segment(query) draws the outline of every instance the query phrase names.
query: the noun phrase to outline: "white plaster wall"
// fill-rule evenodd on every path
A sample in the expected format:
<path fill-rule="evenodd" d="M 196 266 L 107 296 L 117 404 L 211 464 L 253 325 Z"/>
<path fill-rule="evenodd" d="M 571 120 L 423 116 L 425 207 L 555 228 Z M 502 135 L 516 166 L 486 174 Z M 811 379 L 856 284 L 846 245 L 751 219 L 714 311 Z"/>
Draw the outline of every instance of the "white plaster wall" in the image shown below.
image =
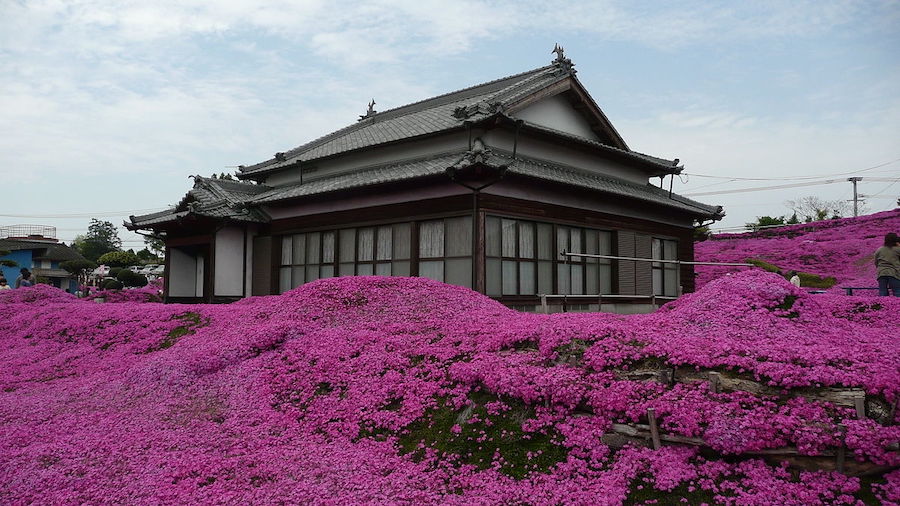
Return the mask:
<path fill-rule="evenodd" d="M 169 249 L 169 279 L 167 280 L 169 291 L 168 295 L 175 297 L 192 297 L 196 296 L 197 290 L 196 276 L 197 270 L 197 263 L 196 258 L 188 254 L 177 248 L 174 247 Z"/>
<path fill-rule="evenodd" d="M 312 173 L 304 170 L 303 177 L 304 182 L 354 171 L 363 168 L 388 162 L 395 162 L 406 159 L 410 159 L 454 151 L 464 151 L 468 146 L 468 134 L 461 132 L 452 133 L 412 142 L 405 142 L 401 145 L 378 147 L 368 149 L 360 153 L 341 155 L 334 159 L 311 162 L 306 166 L 316 168 Z M 300 169 L 292 168 L 271 175 L 266 179 L 265 184 L 275 186 L 300 183 Z"/>
<path fill-rule="evenodd" d="M 583 115 L 576 111 L 562 93 L 542 100 L 514 114 L 516 118 L 592 140 L 599 140 L 599 138 Z"/>
<path fill-rule="evenodd" d="M 244 277 L 244 233 L 242 228 L 231 226 L 219 230 L 215 238 L 214 271 L 214 296 L 242 296 L 244 289 L 243 283 Z"/>
<path fill-rule="evenodd" d="M 648 174 L 641 170 L 605 158 L 600 155 L 573 147 L 555 144 L 520 133 L 517 150 L 518 154 L 539 159 L 547 160 L 582 169 L 587 171 L 614 177 L 639 184 L 646 184 L 649 180 Z M 513 148 L 514 134 L 505 130 L 495 129 L 485 132 L 483 139 L 488 146 L 511 152 Z"/>

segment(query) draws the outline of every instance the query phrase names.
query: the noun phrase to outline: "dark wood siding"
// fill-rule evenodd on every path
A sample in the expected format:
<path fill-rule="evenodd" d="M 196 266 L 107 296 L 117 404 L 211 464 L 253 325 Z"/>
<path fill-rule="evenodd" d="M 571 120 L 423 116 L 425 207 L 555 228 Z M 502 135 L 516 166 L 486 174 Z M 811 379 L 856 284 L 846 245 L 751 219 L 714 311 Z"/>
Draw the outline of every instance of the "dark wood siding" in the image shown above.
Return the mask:
<path fill-rule="evenodd" d="M 267 295 L 272 293 L 272 237 L 268 236 L 257 236 L 253 238 L 253 249 L 252 282 L 251 291 L 252 295 Z"/>
<path fill-rule="evenodd" d="M 636 262 L 620 260 L 618 263 L 619 267 L 618 272 L 618 293 L 624 295 L 633 295 L 637 294 L 636 275 Z M 617 256 L 635 257 L 636 253 L 635 238 L 636 234 L 632 231 L 618 231 L 617 238 L 618 249 Z"/>
<path fill-rule="evenodd" d="M 652 266 L 650 262 L 633 262 L 635 264 L 635 293 L 641 295 L 645 295 L 653 293 L 652 280 Z M 640 258 L 652 258 L 652 240 L 649 235 L 639 234 L 635 234 L 635 257 Z"/>

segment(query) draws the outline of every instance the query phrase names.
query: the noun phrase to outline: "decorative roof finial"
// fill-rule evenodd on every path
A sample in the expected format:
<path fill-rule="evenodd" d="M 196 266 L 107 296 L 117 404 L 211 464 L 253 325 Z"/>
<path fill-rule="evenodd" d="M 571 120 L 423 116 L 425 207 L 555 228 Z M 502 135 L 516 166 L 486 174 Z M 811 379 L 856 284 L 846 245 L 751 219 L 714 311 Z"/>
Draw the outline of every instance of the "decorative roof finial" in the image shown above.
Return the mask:
<path fill-rule="evenodd" d="M 565 60 L 564 52 L 564 48 L 562 47 L 557 43 L 556 42 L 554 49 L 550 52 L 552 53 L 556 53 L 557 57 L 555 61 L 553 62 L 557 63 L 561 62 Z"/>
<path fill-rule="evenodd" d="M 368 105 L 368 108 L 366 114 L 359 117 L 360 121 L 368 118 L 373 116 L 378 112 L 374 110 L 374 106 L 376 103 L 373 98 Z"/>
<path fill-rule="evenodd" d="M 562 74 L 570 73 L 573 74 L 577 71 L 574 70 L 574 65 L 570 59 L 565 57 L 564 48 L 557 43 L 556 43 L 554 48 L 550 53 L 556 53 L 557 57 L 552 63 L 560 69 Z"/>

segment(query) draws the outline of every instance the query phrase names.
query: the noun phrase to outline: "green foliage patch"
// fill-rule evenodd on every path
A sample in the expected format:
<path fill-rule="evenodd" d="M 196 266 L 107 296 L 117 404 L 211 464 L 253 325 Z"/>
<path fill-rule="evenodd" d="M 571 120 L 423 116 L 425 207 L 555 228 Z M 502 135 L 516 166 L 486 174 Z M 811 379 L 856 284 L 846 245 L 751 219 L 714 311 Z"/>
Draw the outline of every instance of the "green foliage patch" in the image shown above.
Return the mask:
<path fill-rule="evenodd" d="M 174 319 L 182 320 L 185 323 L 172 329 L 158 346 L 148 351 L 157 351 L 169 348 L 175 344 L 179 338 L 195 333 L 197 329 L 205 326 L 208 322 L 203 320 L 200 314 L 195 312 L 189 312 L 174 316 Z"/>
<path fill-rule="evenodd" d="M 559 435 L 553 432 L 527 432 L 523 430 L 523 422 L 534 417 L 535 413 L 532 407 L 511 399 L 502 399 L 490 394 L 476 392 L 469 395 L 470 404 L 459 411 L 442 399 L 437 407 L 409 426 L 399 439 L 401 452 L 419 457 L 423 456 L 425 447 L 435 449 L 442 458 L 484 469 L 491 468 L 496 454 L 500 472 L 514 478 L 521 479 L 531 472 L 546 472 L 558 463 L 566 459 L 568 452 L 566 448 L 559 445 Z M 498 414 L 489 414 L 486 405 L 501 400 L 506 407 Z"/>
<path fill-rule="evenodd" d="M 830 288 L 836 284 L 836 278 L 830 276 L 824 277 L 814 274 L 802 272 L 797 272 L 801 282 L 801 287 L 806 288 L 818 288 L 825 289 Z M 766 271 L 783 275 L 786 279 L 790 277 L 778 266 L 760 259 L 748 258 L 745 261 L 758 267 Z"/>

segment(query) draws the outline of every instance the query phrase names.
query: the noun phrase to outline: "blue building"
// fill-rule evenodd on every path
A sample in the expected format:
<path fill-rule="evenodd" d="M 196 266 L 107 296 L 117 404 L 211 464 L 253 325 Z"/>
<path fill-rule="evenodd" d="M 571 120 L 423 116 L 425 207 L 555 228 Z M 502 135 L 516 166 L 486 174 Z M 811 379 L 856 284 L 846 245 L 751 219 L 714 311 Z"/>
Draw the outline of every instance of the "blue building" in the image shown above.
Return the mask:
<path fill-rule="evenodd" d="M 10 285 L 14 285 L 15 279 L 19 276 L 21 268 L 28 268 L 36 278 L 44 278 L 50 284 L 61 289 L 74 293 L 77 289 L 77 280 L 65 270 L 60 267 L 60 263 L 70 260 L 81 260 L 85 258 L 71 247 L 58 242 L 55 238 L 55 231 L 50 227 L 40 227 L 53 231 L 47 234 L 29 234 L 23 237 L 7 237 L 0 240 L 0 251 L 8 251 L 9 253 L 0 257 L 0 259 L 16 261 L 17 267 L 0 266 L 0 271 L 8 281 Z"/>

